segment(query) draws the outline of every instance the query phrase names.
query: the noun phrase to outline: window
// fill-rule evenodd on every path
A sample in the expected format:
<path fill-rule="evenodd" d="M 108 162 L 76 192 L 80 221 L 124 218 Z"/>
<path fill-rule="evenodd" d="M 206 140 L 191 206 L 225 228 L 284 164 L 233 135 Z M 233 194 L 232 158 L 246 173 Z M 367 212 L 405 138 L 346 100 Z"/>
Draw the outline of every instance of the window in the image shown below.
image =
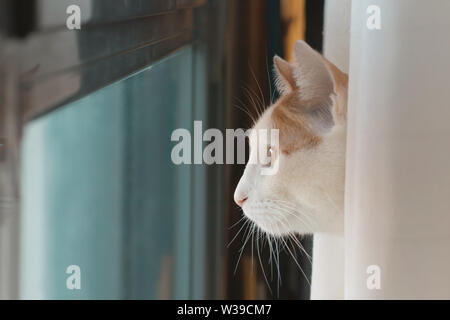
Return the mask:
<path fill-rule="evenodd" d="M 222 28 L 225 5 L 198 0 L 135 2 L 117 2 L 114 8 L 104 1 L 80 1 L 83 27 L 80 31 L 66 30 L 64 16 L 56 14 L 70 2 L 61 2 L 55 7 L 46 1 L 38 2 L 27 14 L 33 17 L 33 22 L 19 33 L 24 37 L 12 51 L 19 52 L 15 71 L 26 75 L 17 83 L 20 118 L 24 120 L 21 153 L 21 191 L 20 258 L 14 261 L 19 267 L 20 298 L 70 299 L 159 299 L 217 298 L 221 295 L 220 280 L 222 234 L 224 210 L 220 180 L 224 169 L 202 166 L 177 166 L 171 162 L 171 132 L 179 127 L 191 130 L 194 120 L 202 120 L 205 127 L 224 127 L 222 115 L 224 80 L 222 64 L 223 52 L 211 53 L 218 48 L 216 40 L 208 39 Z M 83 290 L 66 290 L 67 268 L 72 265 L 80 267 Z M 17 14 L 21 11 L 11 3 L 8 9 Z M 213 104 L 216 109 L 206 107 Z"/>
<path fill-rule="evenodd" d="M 187 47 L 140 72 L 71 103 L 29 123 L 25 130 L 23 156 L 23 207 L 21 292 L 23 298 L 65 299 L 76 298 L 90 299 L 145 298 L 188 298 L 190 277 L 191 199 L 195 189 L 191 187 L 191 174 L 189 166 L 175 166 L 171 161 L 169 140 L 172 131 L 178 127 L 189 128 L 192 122 L 192 47 Z M 69 265 L 78 265 L 82 271 L 84 289 L 79 291 L 67 291 L 65 279 L 69 276 L 63 272 Z"/>
<path fill-rule="evenodd" d="M 239 237 L 227 248 L 239 228 L 231 228 L 243 215 L 234 204 L 232 195 L 243 166 L 235 165 L 174 165 L 170 157 L 172 148 L 171 133 L 178 128 L 192 129 L 194 120 L 201 120 L 203 129 L 247 128 L 246 114 L 233 106 L 237 100 L 246 101 L 247 90 L 261 93 L 268 103 L 273 82 L 270 78 L 270 60 L 274 54 L 282 54 L 280 10 L 278 1 L 202 0 L 135 0 L 110 2 L 101 0 L 60 0 L 56 6 L 51 0 L 33 1 L 25 10 L 18 1 L 2 2 L 0 12 L 9 18 L 1 21 L 0 64 L 0 88 L 9 94 L 0 98 L 0 114 L 6 114 L 8 128 L 0 127 L 0 143 L 7 145 L 6 153 L 0 149 L 0 166 L 6 167 L 12 178 L 0 176 L 1 197 L 15 188 L 20 191 L 20 211 L 12 205 L 7 219 L 0 220 L 0 279 L 8 279 L 8 285 L 1 288 L 0 297 L 64 299 L 129 299 L 306 298 L 309 292 L 308 281 L 286 253 L 279 257 L 284 286 L 278 288 L 276 274 L 267 286 L 260 265 L 249 244 L 240 254 L 244 241 Z M 82 13 L 80 30 L 67 30 L 65 9 L 71 4 L 79 5 Z M 80 266 L 82 291 L 67 290 L 68 266 Z M 269 249 L 263 246 L 261 252 L 264 270 L 268 272 Z M 309 276 L 309 265 L 307 260 L 300 262 Z M 20 177 L 20 183 L 8 184 L 15 178 Z M 14 155 L 10 146 L 22 151 Z"/>

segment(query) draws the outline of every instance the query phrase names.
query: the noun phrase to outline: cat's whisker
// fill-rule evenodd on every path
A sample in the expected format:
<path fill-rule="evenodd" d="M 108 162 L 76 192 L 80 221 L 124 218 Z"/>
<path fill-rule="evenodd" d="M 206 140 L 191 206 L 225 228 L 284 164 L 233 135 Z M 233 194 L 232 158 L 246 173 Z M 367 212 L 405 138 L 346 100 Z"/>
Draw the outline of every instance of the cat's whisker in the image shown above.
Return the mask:
<path fill-rule="evenodd" d="M 241 107 L 242 112 L 244 108 L 245 112 L 251 119 L 253 121 L 252 126 L 256 124 L 256 118 L 253 116 L 252 115 L 246 106 L 247 104 L 243 102 L 240 98 L 236 97 L 234 98 L 239 104 L 234 105 L 237 106 Z M 253 108 L 255 109 L 256 113 L 256 117 L 260 117 L 259 116 L 257 109 L 256 110 L 254 106 Z"/>
<path fill-rule="evenodd" d="M 272 266 L 272 259 L 275 263 L 277 274 L 277 296 L 279 297 L 280 288 L 281 284 L 281 275 L 279 262 L 279 258 L 278 243 L 276 238 L 272 235 L 268 233 L 266 233 L 267 238 L 269 243 L 270 253 L 271 276 L 271 281 L 273 281 Z M 272 246 L 272 241 L 274 242 Z M 272 258 L 273 255 L 273 260 Z"/>
<path fill-rule="evenodd" d="M 290 212 L 287 213 L 293 215 L 304 222 L 307 226 L 309 228 L 312 230 L 315 230 L 313 220 L 312 222 L 312 217 L 307 216 L 307 211 L 302 211 L 303 215 L 296 215 L 295 213 L 299 212 L 299 211 L 296 207 L 289 203 L 290 202 L 274 199 L 270 199 L 265 202 L 274 203 L 284 207 L 284 208 Z"/>
<path fill-rule="evenodd" d="M 258 102 L 257 106 L 260 111 L 260 116 L 264 113 L 265 105 L 264 107 L 264 102 L 256 92 L 248 86 L 247 85 L 247 89 L 250 91 L 257 101 L 255 102 Z"/>
<path fill-rule="evenodd" d="M 262 114 L 264 110 L 264 107 L 262 107 L 262 102 L 258 96 L 252 89 L 247 86 L 244 89 L 246 90 L 248 98 L 252 103 L 252 105 L 257 112 L 258 118 L 261 117 Z M 255 99 L 252 98 L 255 97 Z"/>
<path fill-rule="evenodd" d="M 248 86 L 247 85 L 248 92 L 252 94 L 252 98 L 254 95 L 256 102 L 255 100 L 255 105 L 258 109 L 259 111 L 258 113 L 260 118 L 264 112 L 265 108 L 265 104 L 264 102 L 255 91 Z"/>
<path fill-rule="evenodd" d="M 253 95 L 251 94 L 249 89 L 246 89 L 248 88 L 244 86 L 242 87 L 246 92 L 247 98 L 256 111 L 258 119 L 260 117 L 261 117 L 262 114 L 261 114 L 259 109 L 256 103 L 253 98 Z"/>
<path fill-rule="evenodd" d="M 311 285 L 309 280 L 308 279 L 308 278 L 304 271 L 301 267 L 297 260 L 294 256 L 292 252 L 287 244 L 283 238 L 280 238 L 283 243 L 284 243 L 286 248 L 291 255 L 294 261 L 301 272 L 305 278 L 306 282 L 307 280 L 308 285 Z"/>
<path fill-rule="evenodd" d="M 249 220 L 247 220 L 241 227 L 239 230 L 232 239 L 227 246 L 228 249 L 233 242 L 238 236 L 244 227 L 245 227 Z"/>
<path fill-rule="evenodd" d="M 256 118 L 259 118 L 260 116 L 259 110 L 258 109 L 249 91 L 245 85 L 244 85 L 241 87 L 245 94 L 245 97 L 247 101 L 247 103 L 242 104 L 245 106 L 249 104 L 250 104 L 255 111 L 256 115 Z"/>
<path fill-rule="evenodd" d="M 276 199 L 270 198 L 272 199 L 263 200 L 266 202 L 272 202 L 284 204 L 288 206 L 293 209 L 297 210 L 297 209 L 294 204 L 288 201 Z"/>
<path fill-rule="evenodd" d="M 290 239 L 294 241 L 294 242 L 297 246 L 307 257 L 310 263 L 312 263 L 312 259 L 311 257 L 306 251 L 302 245 L 299 241 L 295 236 L 294 234 L 290 233 L 287 234 L 287 235 Z M 286 217 L 278 217 L 281 218 L 279 219 L 284 218 L 285 222 L 288 223 Z M 275 210 L 280 208 L 274 208 Z M 280 223 L 282 222 L 280 221 L 279 221 Z"/>
<path fill-rule="evenodd" d="M 248 103 L 244 103 L 243 100 L 242 100 L 238 97 L 234 97 L 235 100 L 239 103 L 241 107 L 243 107 L 249 112 L 248 108 L 245 107 L 249 104 Z M 258 116 L 258 114 L 256 111 L 256 116 Z"/>
<path fill-rule="evenodd" d="M 299 240 L 295 235 L 296 234 L 289 234 L 288 236 L 306 256 L 308 259 L 311 264 L 312 262 L 312 258 L 305 249 Z"/>
<path fill-rule="evenodd" d="M 256 224 L 253 224 L 251 240 L 251 269 L 253 274 L 254 267 L 253 258 L 254 242 L 254 231 L 256 227 Z"/>
<path fill-rule="evenodd" d="M 299 263 L 296 258 L 296 255 L 294 255 L 286 242 L 283 237 L 279 237 L 279 239 L 283 242 L 284 246 L 284 248 L 286 248 L 288 252 L 292 257 L 294 261 L 304 277 L 308 284 L 310 285 L 310 283 L 307 276 L 304 271 L 301 267 Z M 286 226 L 283 222 L 280 217 L 273 216 L 271 217 L 286 228 Z M 278 232 L 280 232 L 278 227 L 275 224 L 275 226 L 278 230 Z"/>
<path fill-rule="evenodd" d="M 278 277 L 278 293 L 279 291 L 279 286 L 283 285 L 282 284 L 282 282 L 280 270 L 279 253 L 279 241 L 280 240 L 276 239 L 277 258 Z"/>
<path fill-rule="evenodd" d="M 312 258 L 307 252 L 304 248 L 300 241 L 296 238 L 294 234 L 288 234 L 288 238 L 291 243 L 293 247 L 298 247 L 303 254 L 305 254 L 306 257 L 311 264 L 312 262 Z"/>
<path fill-rule="evenodd" d="M 236 226 L 241 222 L 242 222 L 242 220 L 246 219 L 246 217 L 244 214 L 240 219 L 227 229 L 230 230 L 234 228 Z"/>
<path fill-rule="evenodd" d="M 279 290 L 281 283 L 281 276 L 279 262 L 278 248 L 277 241 L 273 236 L 268 234 L 268 236 L 271 242 L 273 241 L 273 245 L 271 245 L 271 254 L 273 254 L 273 260 L 275 264 L 277 275 L 277 294 L 279 297 Z"/>
<path fill-rule="evenodd" d="M 245 246 L 250 237 L 251 237 L 255 227 L 255 224 L 252 222 L 250 222 L 246 229 L 247 236 L 246 237 L 243 245 L 239 250 L 241 253 L 245 248 Z"/>
<path fill-rule="evenodd" d="M 285 209 L 284 212 L 299 220 L 299 221 L 305 225 L 306 229 L 309 229 L 307 233 L 312 233 L 316 228 L 314 227 L 314 223 L 310 217 L 306 214 L 305 215 L 304 211 L 302 215 L 297 215 L 296 212 L 298 211 L 293 211 L 293 212 L 287 209 Z"/>
<path fill-rule="evenodd" d="M 294 213 L 298 212 L 296 211 L 290 212 L 293 210 L 292 209 L 280 207 L 282 204 L 280 203 L 278 207 L 273 205 L 268 205 L 271 209 L 278 210 L 283 212 L 295 218 L 296 219 L 306 227 L 307 229 L 314 230 L 311 222 L 306 219 L 306 216 L 303 217 Z"/>
<path fill-rule="evenodd" d="M 268 262 L 270 266 L 271 282 L 273 282 L 273 271 L 272 254 L 272 247 L 269 236 L 266 232 L 265 236 L 266 235 L 267 240 L 269 248 L 269 257 Z"/>
<path fill-rule="evenodd" d="M 287 237 L 288 240 L 290 240 L 290 242 L 296 245 L 306 256 L 309 261 L 312 262 L 312 259 L 310 255 L 306 251 L 299 240 L 297 239 L 295 234 L 291 233 L 289 233 L 281 237 Z M 286 224 L 287 222 L 285 218 Z"/>
<path fill-rule="evenodd" d="M 249 117 L 252 122 L 252 124 L 253 126 L 256 122 L 255 118 L 246 110 L 240 106 L 236 104 L 232 105 L 237 108 L 243 112 Z"/>
<path fill-rule="evenodd" d="M 249 65 L 250 69 L 253 77 L 259 89 L 260 94 L 262 99 L 261 103 L 262 105 L 262 111 L 263 113 L 266 105 L 266 104 L 264 96 L 260 85 L 252 68 L 250 64 Z"/>
<path fill-rule="evenodd" d="M 267 285 L 268 289 L 272 295 L 272 290 L 270 286 L 267 278 L 265 272 L 265 270 L 262 263 L 261 256 L 259 248 L 259 242 L 258 238 L 256 242 L 257 248 L 258 257 L 260 265 L 260 266 L 262 270 L 263 274 L 263 276 Z M 258 228 L 258 233 L 260 232 Z"/>
<path fill-rule="evenodd" d="M 237 269 L 241 258 L 245 247 L 250 237 L 250 236 L 253 232 L 253 225 L 252 223 L 248 224 L 248 225 L 244 234 L 248 232 L 246 239 L 243 244 L 240 250 L 239 249 L 240 253 L 234 269 L 234 273 L 232 274 L 236 274 Z M 248 219 L 247 221 L 249 221 Z"/>
<path fill-rule="evenodd" d="M 287 236 L 289 240 L 294 242 L 301 251 L 305 254 L 311 264 L 312 262 L 312 258 L 304 248 L 300 241 L 299 240 L 294 233 L 288 233 L 284 236 Z M 284 220 L 287 224 L 288 222 L 285 216 L 284 219 Z M 281 237 L 283 237 L 282 235 Z"/>

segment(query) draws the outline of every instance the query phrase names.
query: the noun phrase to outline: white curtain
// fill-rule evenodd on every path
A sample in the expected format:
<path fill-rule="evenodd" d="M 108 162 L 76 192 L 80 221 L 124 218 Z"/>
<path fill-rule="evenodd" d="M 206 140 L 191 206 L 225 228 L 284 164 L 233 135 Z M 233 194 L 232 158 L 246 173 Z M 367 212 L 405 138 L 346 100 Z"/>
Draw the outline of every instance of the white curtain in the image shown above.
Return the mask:
<path fill-rule="evenodd" d="M 351 25 L 347 152 L 345 230 L 345 297 L 351 299 L 387 299 L 450 298 L 450 15 L 450 0 L 358 0 L 352 2 Z M 366 22 L 375 12 L 379 7 L 380 29 L 369 29 Z M 328 1 L 327 10 L 337 6 L 339 1 Z M 337 18 L 345 20 L 345 16 L 338 14 L 339 8 L 334 8 Z M 326 48 L 328 44 L 333 39 L 325 38 Z M 333 61 L 333 52 L 326 52 Z"/>

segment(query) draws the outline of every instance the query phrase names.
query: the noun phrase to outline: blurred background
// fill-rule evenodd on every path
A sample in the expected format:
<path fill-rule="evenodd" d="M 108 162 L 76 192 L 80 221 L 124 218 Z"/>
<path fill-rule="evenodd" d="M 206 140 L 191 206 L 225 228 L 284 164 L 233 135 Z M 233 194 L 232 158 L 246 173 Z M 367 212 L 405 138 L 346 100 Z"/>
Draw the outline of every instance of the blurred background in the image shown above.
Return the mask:
<path fill-rule="evenodd" d="M 243 170 L 244 165 L 173 165 L 170 156 L 174 143 L 170 141 L 171 132 L 177 128 L 192 130 L 194 120 L 202 120 L 203 129 L 247 128 L 253 125 L 248 115 L 257 117 L 251 102 L 261 98 L 267 104 L 277 96 L 273 85 L 272 58 L 276 54 L 290 60 L 294 41 L 304 39 L 318 51 L 322 50 L 324 0 L 98 0 L 46 0 L 12 1 L 0 0 L 0 299 L 309 299 L 311 264 L 306 254 L 293 245 L 290 252 L 280 247 L 279 262 L 275 263 L 266 241 L 247 237 L 241 211 L 233 202 L 234 189 Z M 77 264 L 81 270 L 81 290 L 68 290 L 66 268 Z M 69 30 L 66 25 L 68 5 L 80 6 L 81 30 Z M 311 237 L 298 239 L 311 256 Z"/>

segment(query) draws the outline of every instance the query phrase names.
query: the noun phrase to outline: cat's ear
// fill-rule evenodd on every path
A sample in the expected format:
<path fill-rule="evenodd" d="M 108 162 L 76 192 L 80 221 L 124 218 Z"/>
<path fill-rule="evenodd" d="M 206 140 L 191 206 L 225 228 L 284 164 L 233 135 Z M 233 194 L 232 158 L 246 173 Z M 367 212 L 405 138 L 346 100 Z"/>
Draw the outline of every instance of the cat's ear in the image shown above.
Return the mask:
<path fill-rule="evenodd" d="M 273 60 L 274 67 L 276 75 L 275 84 L 278 91 L 281 95 L 285 94 L 293 90 L 296 86 L 296 80 L 294 76 L 295 66 L 276 55 Z"/>
<path fill-rule="evenodd" d="M 317 52 L 308 45 L 305 41 L 299 40 L 294 44 L 294 55 L 297 65 L 295 69 L 294 75 L 300 96 L 304 102 L 313 99 L 325 98 L 329 96 L 333 93 L 333 82 L 332 75 L 322 55 Z"/>
<path fill-rule="evenodd" d="M 294 54 L 297 65 L 294 71 L 294 76 L 301 101 L 307 106 L 303 111 L 307 117 L 311 119 L 311 126 L 320 131 L 326 130 L 332 127 L 340 118 L 345 111 L 346 105 L 347 76 L 343 73 L 333 64 L 326 59 L 319 53 L 313 49 L 305 42 L 300 40 L 295 43 L 294 50 Z M 345 94 L 344 100 L 342 99 Z"/>

